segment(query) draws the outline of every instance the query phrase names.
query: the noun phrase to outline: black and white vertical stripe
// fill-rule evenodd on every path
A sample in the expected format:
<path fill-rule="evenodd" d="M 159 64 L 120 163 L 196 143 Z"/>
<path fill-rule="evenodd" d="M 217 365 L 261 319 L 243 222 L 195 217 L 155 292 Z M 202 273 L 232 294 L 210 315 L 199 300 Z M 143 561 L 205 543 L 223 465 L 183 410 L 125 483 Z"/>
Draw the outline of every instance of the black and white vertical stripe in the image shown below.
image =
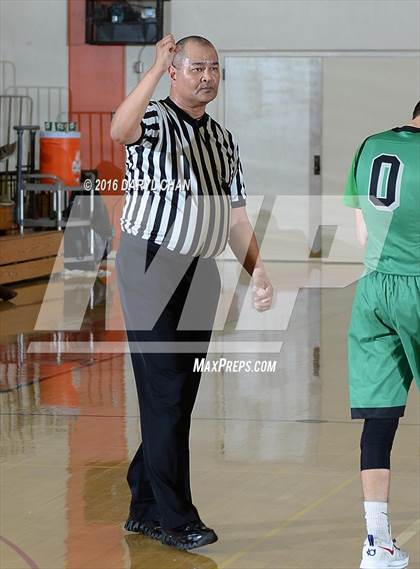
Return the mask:
<path fill-rule="evenodd" d="M 192 118 L 175 104 L 170 98 L 160 101 L 151 101 L 143 118 L 141 138 L 133 144 L 126 146 L 125 202 L 121 220 L 121 227 L 123 231 L 165 246 L 182 254 L 210 257 L 220 254 L 226 246 L 229 234 L 230 208 L 244 206 L 247 200 L 238 148 L 230 132 L 206 114 L 199 120 Z"/>

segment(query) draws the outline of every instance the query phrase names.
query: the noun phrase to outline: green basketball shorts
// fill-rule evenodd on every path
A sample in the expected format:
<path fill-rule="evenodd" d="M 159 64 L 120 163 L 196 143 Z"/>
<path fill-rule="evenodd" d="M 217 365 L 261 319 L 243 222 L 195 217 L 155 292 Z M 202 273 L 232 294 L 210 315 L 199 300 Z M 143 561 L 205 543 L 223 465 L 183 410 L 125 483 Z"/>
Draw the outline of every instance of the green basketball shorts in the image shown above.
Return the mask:
<path fill-rule="evenodd" d="M 403 416 L 410 386 L 414 377 L 420 390 L 420 276 L 404 276 L 387 274 L 373 271 L 361 278 L 358 284 L 354 300 L 348 338 L 348 360 L 351 415 L 353 419 L 364 418 L 393 418 Z"/>

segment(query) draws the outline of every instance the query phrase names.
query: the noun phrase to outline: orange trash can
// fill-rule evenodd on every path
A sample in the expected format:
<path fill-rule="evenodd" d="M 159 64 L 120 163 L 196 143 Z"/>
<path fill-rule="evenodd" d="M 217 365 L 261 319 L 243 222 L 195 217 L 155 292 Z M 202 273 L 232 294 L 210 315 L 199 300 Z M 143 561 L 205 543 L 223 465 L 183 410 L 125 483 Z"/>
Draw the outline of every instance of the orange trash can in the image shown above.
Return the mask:
<path fill-rule="evenodd" d="M 80 180 L 81 167 L 80 156 L 80 132 L 54 132 L 46 131 L 40 133 L 40 173 L 51 174 L 58 176 L 63 181 L 66 186 L 80 186 Z M 44 183 L 52 183 L 51 180 L 46 179 Z"/>

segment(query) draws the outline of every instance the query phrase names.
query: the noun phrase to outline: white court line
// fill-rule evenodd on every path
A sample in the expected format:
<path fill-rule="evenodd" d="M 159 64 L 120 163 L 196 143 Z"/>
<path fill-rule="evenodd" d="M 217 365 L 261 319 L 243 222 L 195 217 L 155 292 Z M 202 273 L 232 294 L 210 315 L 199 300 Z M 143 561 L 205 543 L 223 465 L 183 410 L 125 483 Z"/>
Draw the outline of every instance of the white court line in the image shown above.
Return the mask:
<path fill-rule="evenodd" d="M 261 341 L 211 341 L 207 350 L 207 343 L 193 342 L 139 342 L 137 351 L 151 353 L 163 353 L 166 351 L 171 352 L 188 353 L 192 350 L 203 351 L 210 353 L 238 353 L 236 354 L 251 353 L 261 354 L 268 353 L 279 353 L 281 349 L 283 342 L 273 341 Z M 130 353 L 129 345 L 125 342 L 105 341 L 53 341 L 49 342 L 37 341 L 32 341 L 28 347 L 28 353 L 74 353 L 110 353 L 117 354 Z"/>
<path fill-rule="evenodd" d="M 420 530 L 420 518 L 419 518 L 407 528 L 398 536 L 396 541 L 398 546 L 403 545 L 416 535 Z"/>

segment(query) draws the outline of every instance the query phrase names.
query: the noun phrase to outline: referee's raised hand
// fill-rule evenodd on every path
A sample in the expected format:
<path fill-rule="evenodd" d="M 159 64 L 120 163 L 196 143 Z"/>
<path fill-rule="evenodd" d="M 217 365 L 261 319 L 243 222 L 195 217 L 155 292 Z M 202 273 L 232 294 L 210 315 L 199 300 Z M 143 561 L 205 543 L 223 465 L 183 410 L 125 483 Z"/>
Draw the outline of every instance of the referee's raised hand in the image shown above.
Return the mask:
<path fill-rule="evenodd" d="M 113 140 L 122 144 L 131 144 L 138 140 L 142 134 L 142 132 L 140 124 L 153 93 L 162 76 L 165 74 L 172 62 L 177 49 L 176 43 L 173 36 L 170 33 L 156 44 L 156 52 L 155 61 L 151 68 L 147 71 L 137 85 L 120 105 L 116 111 L 112 120 L 110 133 Z"/>
<path fill-rule="evenodd" d="M 172 63 L 175 54 L 177 50 L 176 42 L 172 34 L 168 34 L 163 38 L 156 44 L 156 50 L 154 66 L 162 74 L 166 72 L 168 68 Z"/>

